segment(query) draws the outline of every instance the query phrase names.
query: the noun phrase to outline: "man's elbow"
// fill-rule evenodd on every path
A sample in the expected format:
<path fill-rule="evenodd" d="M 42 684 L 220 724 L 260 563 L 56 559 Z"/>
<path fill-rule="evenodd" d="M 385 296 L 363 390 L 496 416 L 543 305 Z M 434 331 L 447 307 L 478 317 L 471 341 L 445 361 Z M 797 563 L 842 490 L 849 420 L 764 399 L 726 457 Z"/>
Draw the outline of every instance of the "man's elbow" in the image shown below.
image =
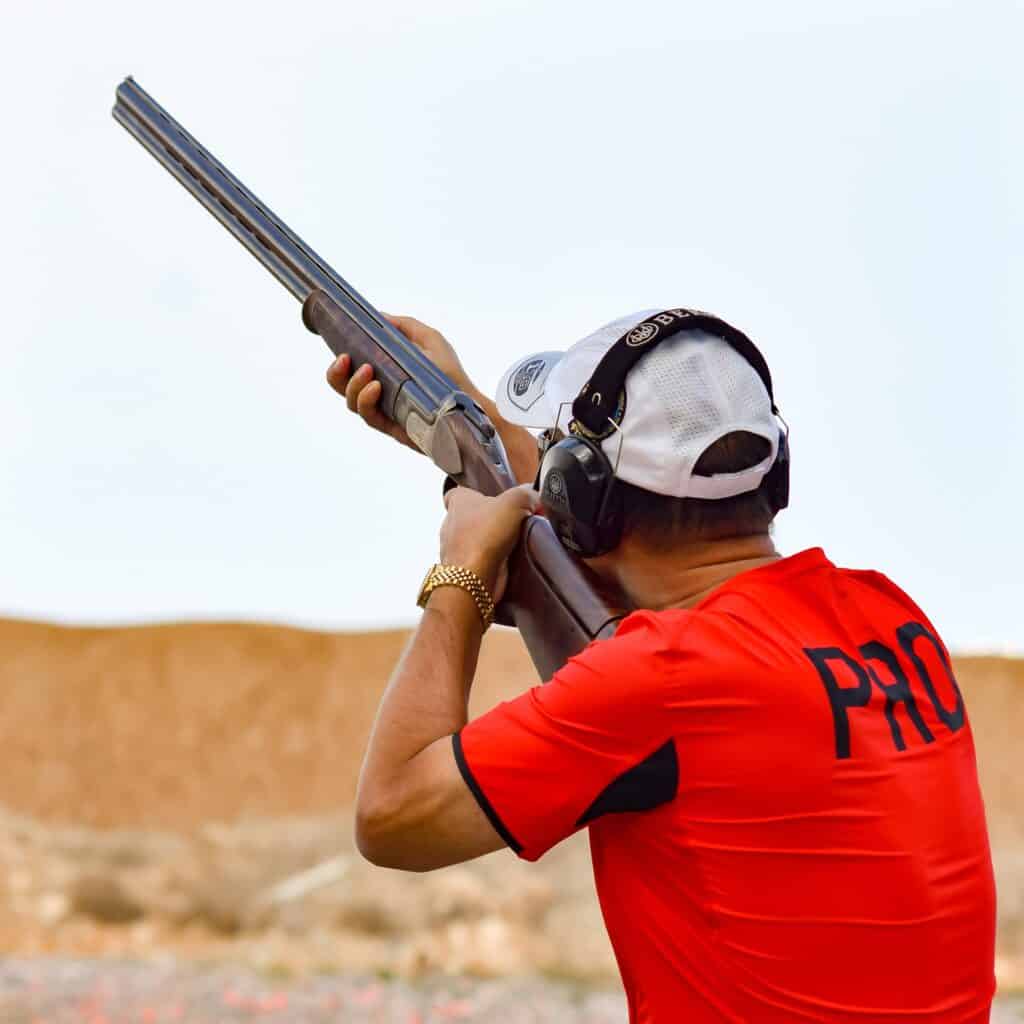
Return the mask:
<path fill-rule="evenodd" d="M 378 866 L 387 867 L 393 866 L 388 862 L 389 836 L 395 816 L 395 811 L 391 802 L 385 799 L 382 795 L 365 793 L 360 789 L 355 810 L 355 839 L 358 850 L 365 859 Z"/>
<path fill-rule="evenodd" d="M 428 871 L 433 865 L 422 862 L 417 856 L 417 844 L 413 841 L 405 810 L 399 801 L 385 793 L 359 793 L 355 816 L 355 839 L 358 850 L 365 859 L 376 866 L 411 871 Z"/>

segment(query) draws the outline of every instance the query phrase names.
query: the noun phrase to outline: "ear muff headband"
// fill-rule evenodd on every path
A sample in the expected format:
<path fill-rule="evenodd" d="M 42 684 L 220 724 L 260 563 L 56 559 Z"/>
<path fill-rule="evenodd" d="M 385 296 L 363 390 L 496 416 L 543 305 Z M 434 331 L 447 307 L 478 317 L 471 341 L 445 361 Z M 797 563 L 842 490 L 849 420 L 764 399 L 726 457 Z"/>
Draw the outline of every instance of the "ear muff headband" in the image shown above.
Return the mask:
<path fill-rule="evenodd" d="M 634 327 L 615 342 L 602 358 L 572 405 L 573 417 L 588 435 L 595 437 L 608 436 L 610 423 L 616 423 L 616 414 L 627 375 L 636 363 L 655 346 L 682 331 L 702 331 L 721 338 L 742 355 L 760 377 L 769 395 L 773 414 L 777 414 L 772 381 L 768 365 L 757 346 L 742 332 L 712 314 L 678 307 L 653 315 Z"/>

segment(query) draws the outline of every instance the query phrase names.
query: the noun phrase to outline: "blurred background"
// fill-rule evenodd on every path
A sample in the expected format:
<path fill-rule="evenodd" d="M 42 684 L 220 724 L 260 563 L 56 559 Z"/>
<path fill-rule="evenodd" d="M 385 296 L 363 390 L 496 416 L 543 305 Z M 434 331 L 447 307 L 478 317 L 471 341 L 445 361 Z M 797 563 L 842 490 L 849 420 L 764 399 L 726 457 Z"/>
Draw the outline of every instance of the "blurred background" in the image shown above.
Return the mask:
<path fill-rule="evenodd" d="M 108 116 L 116 84 L 129 73 L 380 309 L 417 316 L 445 332 L 484 391 L 520 353 L 561 347 L 631 309 L 682 304 L 718 311 L 765 349 L 793 437 L 793 503 L 776 530 L 785 553 L 821 543 L 837 563 L 883 570 L 917 598 L 952 648 L 974 726 L 1000 885 L 1000 985 L 1024 986 L 1024 789 L 1018 739 L 1024 723 L 1022 480 L 1015 463 L 1024 436 L 1022 314 L 1010 291 L 1022 272 L 1020 8 L 1014 2 L 684 3 L 313 3 L 287 4 L 31 4 L 5 10 L 0 66 L 5 135 L 0 386 L 0 890 L 0 1019 L 26 1022 L 95 1012 L 219 1019 L 260 1011 L 358 1020 L 519 1019 L 624 1020 L 583 845 L 570 842 L 533 867 L 504 854 L 424 878 L 371 869 L 353 853 L 348 809 L 372 711 L 415 614 L 413 595 L 434 554 L 441 509 L 437 471 L 354 422 L 322 380 L 330 355 L 300 324 L 298 304 Z M 495 630 L 487 643 L 477 710 L 532 684 L 534 675 L 515 635 Z M 193 1003 L 162 996 L 192 964 L 206 965 Z"/>

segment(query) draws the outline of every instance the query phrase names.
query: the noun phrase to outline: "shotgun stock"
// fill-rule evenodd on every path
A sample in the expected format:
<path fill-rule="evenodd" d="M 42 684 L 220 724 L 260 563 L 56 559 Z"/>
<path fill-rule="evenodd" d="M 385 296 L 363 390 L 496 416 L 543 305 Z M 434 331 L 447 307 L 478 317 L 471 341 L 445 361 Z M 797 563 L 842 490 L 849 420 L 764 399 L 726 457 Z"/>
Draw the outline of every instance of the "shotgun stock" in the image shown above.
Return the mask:
<path fill-rule="evenodd" d="M 355 365 L 369 362 L 382 386 L 380 407 L 440 469 L 458 483 L 492 496 L 516 484 L 497 431 L 482 409 L 395 328 L 129 77 L 118 87 L 112 116 L 301 302 L 305 327 L 321 336 L 333 353 L 349 352 Z M 593 640 L 611 635 L 622 612 L 608 595 L 603 595 L 593 574 L 563 547 L 544 518 L 529 517 L 510 563 L 510 582 L 497 621 L 518 627 L 541 679 L 547 679 L 572 656 Z"/>

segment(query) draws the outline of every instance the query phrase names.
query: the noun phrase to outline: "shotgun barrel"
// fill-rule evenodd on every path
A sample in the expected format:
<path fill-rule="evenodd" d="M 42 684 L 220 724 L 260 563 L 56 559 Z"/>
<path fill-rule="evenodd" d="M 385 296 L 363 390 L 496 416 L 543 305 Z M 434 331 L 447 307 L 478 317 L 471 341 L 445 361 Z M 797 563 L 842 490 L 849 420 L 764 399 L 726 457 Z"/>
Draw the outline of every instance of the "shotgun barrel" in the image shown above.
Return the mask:
<path fill-rule="evenodd" d="M 380 408 L 455 482 L 493 496 L 516 483 L 500 439 L 485 412 L 352 287 L 129 77 L 117 88 L 113 117 L 301 302 L 304 325 L 322 337 L 334 354 L 349 353 L 355 365 L 369 362 L 382 386 Z M 622 613 L 601 591 L 594 575 L 562 547 L 546 520 L 531 516 L 510 562 L 510 580 L 497 620 L 518 627 L 542 679 L 547 678 L 591 640 L 610 635 Z"/>
<path fill-rule="evenodd" d="M 328 297 L 359 330 L 387 352 L 406 371 L 408 396 L 419 415 L 432 423 L 435 410 L 458 388 L 422 352 L 398 331 L 354 289 L 129 76 L 118 88 L 112 116 L 301 302 L 317 291 Z M 383 401 L 384 412 L 394 417 L 393 401 Z"/>

